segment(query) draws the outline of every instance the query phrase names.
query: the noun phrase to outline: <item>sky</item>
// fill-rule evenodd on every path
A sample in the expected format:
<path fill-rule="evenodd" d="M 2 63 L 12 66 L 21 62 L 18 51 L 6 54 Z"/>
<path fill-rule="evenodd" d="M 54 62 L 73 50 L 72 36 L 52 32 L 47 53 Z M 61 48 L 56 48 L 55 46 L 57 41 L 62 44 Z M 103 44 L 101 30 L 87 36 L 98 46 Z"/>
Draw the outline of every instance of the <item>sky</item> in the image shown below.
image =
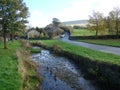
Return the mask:
<path fill-rule="evenodd" d="M 93 11 L 98 11 L 102 13 L 103 13 L 104 16 L 107 16 L 110 11 L 117 7 L 119 7 L 120 9 L 120 0 L 25 0 L 23 1 L 27 4 L 26 5 L 29 9 L 30 17 L 28 19 L 29 23 L 28 25 L 32 27 L 44 27 L 52 22 L 52 18 L 57 18 L 62 22 L 67 21 L 78 20 L 89 19 L 89 15 L 92 15 Z"/>

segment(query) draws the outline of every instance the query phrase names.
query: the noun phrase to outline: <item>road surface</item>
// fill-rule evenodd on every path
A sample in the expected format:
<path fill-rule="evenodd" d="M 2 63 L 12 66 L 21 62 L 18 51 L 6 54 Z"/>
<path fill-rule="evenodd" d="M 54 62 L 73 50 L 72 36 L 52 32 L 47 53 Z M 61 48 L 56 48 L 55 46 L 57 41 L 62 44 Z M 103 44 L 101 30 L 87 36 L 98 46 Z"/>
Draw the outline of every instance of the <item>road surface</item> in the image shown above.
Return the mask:
<path fill-rule="evenodd" d="M 109 53 L 113 54 L 120 55 L 120 48 L 118 47 L 114 47 L 101 45 L 89 44 L 90 43 L 81 42 L 73 41 L 68 39 L 69 37 L 66 33 L 66 36 L 65 37 L 60 39 L 61 41 L 65 42 L 76 45 L 88 48 L 95 50 L 97 50 L 103 52 Z"/>

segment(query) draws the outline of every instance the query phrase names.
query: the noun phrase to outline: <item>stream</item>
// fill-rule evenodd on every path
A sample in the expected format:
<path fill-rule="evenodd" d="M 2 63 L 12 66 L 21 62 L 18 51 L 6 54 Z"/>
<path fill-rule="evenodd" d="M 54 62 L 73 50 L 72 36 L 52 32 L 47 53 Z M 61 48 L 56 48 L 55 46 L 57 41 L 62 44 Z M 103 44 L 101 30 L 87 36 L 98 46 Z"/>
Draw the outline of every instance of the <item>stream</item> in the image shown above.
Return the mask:
<path fill-rule="evenodd" d="M 90 81 L 85 79 L 81 73 L 80 69 L 70 60 L 67 58 L 58 56 L 53 54 L 48 50 L 41 50 L 41 52 L 36 54 L 33 54 L 32 56 L 32 60 L 37 63 L 37 71 L 41 76 L 42 74 L 43 79 L 42 86 L 42 90 L 97 90 L 99 89 L 90 82 Z"/>

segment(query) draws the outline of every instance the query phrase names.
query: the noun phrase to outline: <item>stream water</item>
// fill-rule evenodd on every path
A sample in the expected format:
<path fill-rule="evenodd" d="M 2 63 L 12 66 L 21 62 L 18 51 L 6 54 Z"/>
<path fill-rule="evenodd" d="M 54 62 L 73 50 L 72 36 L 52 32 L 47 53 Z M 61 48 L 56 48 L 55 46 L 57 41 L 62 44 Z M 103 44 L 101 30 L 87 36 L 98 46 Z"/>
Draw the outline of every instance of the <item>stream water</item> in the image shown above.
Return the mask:
<path fill-rule="evenodd" d="M 37 72 L 41 74 L 43 78 L 42 86 L 42 90 L 98 90 L 98 88 L 97 88 L 93 85 L 92 84 L 90 81 L 85 79 L 81 73 L 80 69 L 76 67 L 76 65 L 68 59 L 64 57 L 57 56 L 51 53 L 47 50 L 42 50 L 41 53 L 33 54 L 32 58 L 34 62 L 36 62 L 38 66 L 37 68 Z"/>

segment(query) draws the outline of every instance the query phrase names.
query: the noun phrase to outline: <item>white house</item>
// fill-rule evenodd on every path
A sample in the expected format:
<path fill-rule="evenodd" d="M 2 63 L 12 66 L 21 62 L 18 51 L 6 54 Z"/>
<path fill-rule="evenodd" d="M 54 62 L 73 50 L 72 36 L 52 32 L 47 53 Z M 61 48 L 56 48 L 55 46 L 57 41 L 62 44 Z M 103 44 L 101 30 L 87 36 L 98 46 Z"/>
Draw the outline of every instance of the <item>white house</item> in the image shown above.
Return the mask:
<path fill-rule="evenodd" d="M 31 30 L 27 33 L 28 39 L 31 38 L 36 38 L 40 36 L 40 32 L 39 32 L 35 30 Z"/>

